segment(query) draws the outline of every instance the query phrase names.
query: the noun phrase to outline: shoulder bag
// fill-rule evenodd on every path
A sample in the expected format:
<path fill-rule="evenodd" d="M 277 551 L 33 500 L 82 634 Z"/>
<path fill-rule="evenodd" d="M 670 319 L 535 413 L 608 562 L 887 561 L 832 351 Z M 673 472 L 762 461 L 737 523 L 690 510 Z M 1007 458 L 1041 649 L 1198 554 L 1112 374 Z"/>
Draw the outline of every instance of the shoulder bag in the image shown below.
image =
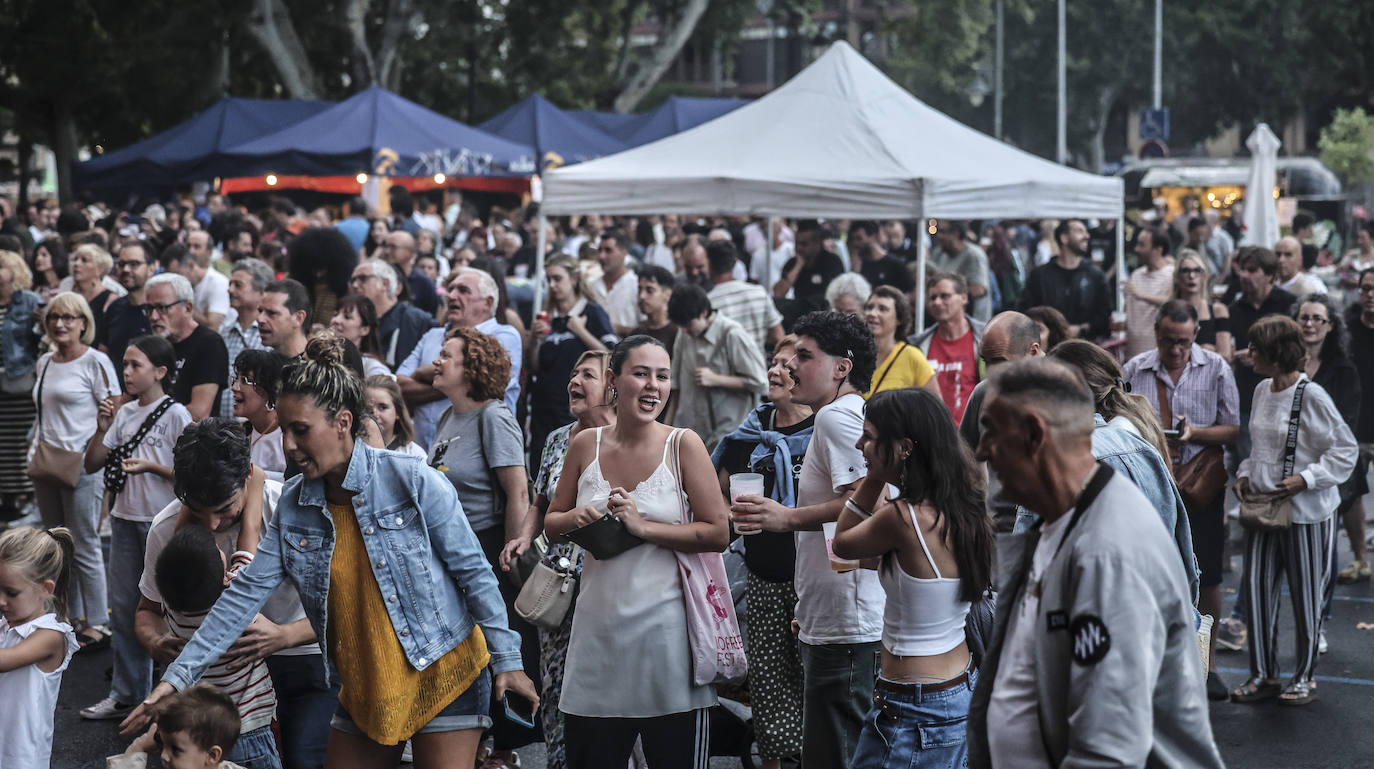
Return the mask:
<path fill-rule="evenodd" d="M 722 555 L 716 552 L 690 553 L 675 551 L 683 590 L 690 648 L 692 655 L 694 684 L 700 686 L 743 681 L 747 673 L 747 664 L 742 637 Z M 692 523 L 690 507 L 684 494 L 680 458 L 680 437 L 683 430 L 679 427 L 668 438 L 672 455 L 682 525 Z"/>
<path fill-rule="evenodd" d="M 571 555 L 556 557 L 552 554 L 538 561 L 525 579 L 513 606 L 517 615 L 534 625 L 549 630 L 557 629 L 563 622 L 574 600 L 578 579 L 576 566 L 581 554 L 580 546 L 573 544 Z M 536 550 L 532 545 L 529 552 Z"/>
<path fill-rule="evenodd" d="M 51 483 L 67 489 L 75 489 L 83 474 L 84 452 L 67 450 L 42 440 L 43 408 L 43 390 L 47 371 L 53 363 L 51 357 L 39 378 L 37 404 L 37 429 L 35 435 L 35 447 L 26 472 L 29 477 L 35 480 Z M 109 381 L 104 369 L 97 360 L 96 364 L 108 393 Z"/>
<path fill-rule="evenodd" d="M 104 465 L 104 484 L 112 506 L 113 501 L 124 488 L 127 482 L 127 475 L 122 466 L 123 460 L 131 457 L 134 451 L 143 441 L 147 434 L 151 430 L 174 401 L 170 396 L 165 396 L 162 400 L 148 415 L 130 440 L 108 452 Z"/>
<path fill-rule="evenodd" d="M 1228 477 L 1224 460 L 1224 448 L 1218 445 L 1208 445 L 1187 462 L 1180 462 L 1177 455 L 1169 457 L 1176 482 L 1188 508 L 1195 512 L 1203 509 L 1215 499 L 1225 487 Z M 1156 375 L 1155 380 L 1157 388 L 1160 413 L 1164 429 L 1171 429 L 1174 424 L 1171 406 L 1165 384 Z"/>
<path fill-rule="evenodd" d="M 1285 529 L 1291 525 L 1291 502 L 1293 495 L 1281 492 L 1250 492 L 1241 500 L 1240 523 L 1247 528 L 1256 531 Z M 1294 396 L 1287 434 L 1282 479 L 1291 476 L 1294 469 L 1301 408 L 1305 389 L 1309 380 L 1304 379 L 1298 383 Z"/>

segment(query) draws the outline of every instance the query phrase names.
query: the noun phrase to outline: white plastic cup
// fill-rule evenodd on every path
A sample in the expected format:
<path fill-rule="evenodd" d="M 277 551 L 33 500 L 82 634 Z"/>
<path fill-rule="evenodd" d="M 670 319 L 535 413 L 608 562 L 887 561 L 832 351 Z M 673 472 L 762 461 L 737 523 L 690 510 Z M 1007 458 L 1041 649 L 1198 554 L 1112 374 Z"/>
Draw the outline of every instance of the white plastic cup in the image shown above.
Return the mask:
<path fill-rule="evenodd" d="M 857 569 L 860 565 L 860 561 L 841 558 L 837 557 L 833 550 L 833 542 L 837 532 L 837 522 L 823 522 L 822 526 L 827 554 L 832 571 L 843 573 Z"/>
<path fill-rule="evenodd" d="M 741 496 L 748 495 L 764 496 L 764 478 L 762 474 L 754 473 L 737 473 L 731 475 L 729 483 L 731 504 L 733 505 Z M 742 535 L 751 535 L 760 533 L 761 529 L 752 526 L 745 528 L 736 523 L 735 527 L 737 532 Z M 731 518 L 733 522 L 733 512 Z"/>

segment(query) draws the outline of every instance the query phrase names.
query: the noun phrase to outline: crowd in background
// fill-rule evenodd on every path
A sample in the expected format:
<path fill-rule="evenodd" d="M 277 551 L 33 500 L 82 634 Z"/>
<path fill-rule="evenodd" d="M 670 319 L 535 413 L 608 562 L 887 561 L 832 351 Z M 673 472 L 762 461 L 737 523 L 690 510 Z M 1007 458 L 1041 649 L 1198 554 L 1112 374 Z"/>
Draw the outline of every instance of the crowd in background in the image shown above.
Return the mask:
<path fill-rule="evenodd" d="M 231 695 L 242 733 L 220 752 L 242 766 L 388 765 L 408 740 L 417 757 L 457 751 L 488 767 L 517 766 L 521 746 L 546 741 L 550 766 L 705 766 L 715 690 L 694 678 L 678 565 L 684 554 L 722 551 L 734 537 L 748 575 L 745 632 L 754 733 L 765 766 L 891 766 L 934 745 L 952 762 L 1032 754 L 1055 766 L 1086 745 L 1066 737 L 1076 726 L 1043 711 L 1035 739 L 985 727 L 988 716 L 1014 723 L 1083 693 L 1045 678 L 1064 658 L 1141 699 L 1091 703 L 1145 736 L 1092 748 L 1130 760 L 1170 749 L 1219 766 L 1209 730 L 1176 731 L 1187 713 L 1206 721 L 1204 698 L 1310 703 L 1335 583 L 1370 579 L 1364 517 L 1374 418 L 1360 394 L 1374 379 L 1374 227 L 1362 225 L 1348 254 L 1301 213 L 1277 244 L 1239 246 L 1236 221 L 1190 204 L 1173 217 L 1162 204 L 1132 217 L 1119 254 L 1114 221 L 815 221 L 706 216 L 551 218 L 538 288 L 538 210 L 437 203 L 392 187 L 383 215 L 359 199 L 306 211 L 281 196 L 252 211 L 221 195 L 112 208 L 0 205 L 0 521 L 38 521 L 70 542 L 62 622 L 10 614 L 62 640 L 38 667 L 49 678 L 80 650 L 113 649 L 110 693 L 81 716 L 137 724 L 152 704 L 200 680 Z M 1061 550 L 1093 566 L 1099 585 L 1141 591 L 1102 555 L 1156 573 L 1157 612 L 1112 613 L 1062 584 Z M 537 628 L 516 613 L 522 562 L 557 564 L 578 584 L 575 607 Z M 1205 676 L 1161 676 L 1178 690 L 1158 702 L 1119 679 L 1156 643 L 1152 665 L 1179 665 L 1204 616 L 1215 619 Z M 1230 566 L 1228 513 L 1284 504 L 1285 525 L 1246 528 L 1240 600 L 1224 618 L 1220 585 Z M 993 533 L 1035 533 L 1021 574 L 1035 589 L 1003 585 L 994 623 Z M 610 514 L 643 546 L 599 559 L 563 537 Z M 1286 578 L 1296 625 L 1297 671 L 1281 679 L 1276 652 L 1280 577 Z M 1250 679 L 1233 689 L 1218 676 L 1215 649 L 1249 650 Z M 1064 649 L 1035 637 L 1051 595 L 1067 605 Z M 543 706 L 529 719 L 505 718 L 507 691 Z M 1346 530 L 1354 561 L 1336 564 L 1338 528 Z M 731 477 L 757 473 L 763 485 L 741 495 Z M 1130 533 L 1149 545 L 1121 554 Z"/>

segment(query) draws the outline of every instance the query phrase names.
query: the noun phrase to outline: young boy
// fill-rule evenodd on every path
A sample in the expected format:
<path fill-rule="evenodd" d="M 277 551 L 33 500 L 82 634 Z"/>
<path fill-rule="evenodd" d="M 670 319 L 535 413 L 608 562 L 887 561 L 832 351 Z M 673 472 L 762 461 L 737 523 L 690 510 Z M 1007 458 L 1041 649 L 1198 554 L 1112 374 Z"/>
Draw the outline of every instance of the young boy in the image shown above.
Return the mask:
<path fill-rule="evenodd" d="M 237 764 L 222 759 L 234 746 L 239 736 L 241 721 L 237 708 L 229 697 L 207 685 L 196 685 L 170 697 L 156 724 L 131 744 L 124 754 L 107 758 L 106 769 L 144 769 L 149 753 L 160 750 L 162 765 L 168 769 L 244 769 Z"/>
<path fill-rule="evenodd" d="M 226 572 L 226 560 L 211 531 L 198 523 L 187 521 L 158 553 L 148 553 L 155 558 L 154 580 L 160 596 L 167 628 L 172 636 L 186 641 L 191 638 L 229 581 L 231 574 Z M 226 748 L 227 757 L 247 769 L 281 769 L 281 762 L 271 730 L 276 711 L 276 696 L 266 663 L 259 659 L 241 667 L 233 667 L 227 654 L 207 669 L 202 681 L 229 696 L 241 718 L 241 737 L 232 749 Z"/>

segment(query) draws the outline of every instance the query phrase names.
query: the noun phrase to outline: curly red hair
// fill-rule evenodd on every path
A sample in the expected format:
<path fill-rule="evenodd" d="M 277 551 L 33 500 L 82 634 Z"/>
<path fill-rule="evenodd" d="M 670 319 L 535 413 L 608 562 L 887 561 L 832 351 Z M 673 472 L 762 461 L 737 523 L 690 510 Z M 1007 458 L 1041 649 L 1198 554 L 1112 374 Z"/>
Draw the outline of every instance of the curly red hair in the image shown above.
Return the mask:
<path fill-rule="evenodd" d="M 478 401 L 498 400 L 504 397 L 512 365 L 508 353 L 496 338 L 477 331 L 470 327 L 455 327 L 446 334 L 446 341 L 456 339 L 462 341 L 464 348 L 463 352 L 464 366 L 469 383 L 469 397 Z"/>

